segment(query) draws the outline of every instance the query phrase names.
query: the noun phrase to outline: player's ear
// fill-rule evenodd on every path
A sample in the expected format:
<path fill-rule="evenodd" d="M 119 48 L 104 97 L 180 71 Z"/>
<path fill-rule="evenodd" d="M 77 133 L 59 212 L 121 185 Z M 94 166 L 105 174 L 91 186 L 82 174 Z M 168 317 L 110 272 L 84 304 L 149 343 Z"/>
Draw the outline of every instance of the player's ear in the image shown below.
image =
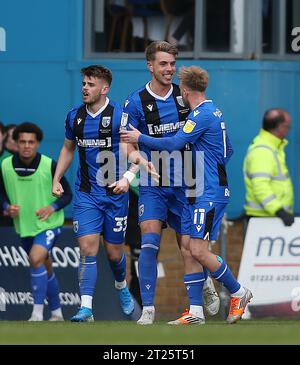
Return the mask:
<path fill-rule="evenodd" d="M 108 93 L 110 88 L 108 84 L 104 84 L 101 90 L 101 94 L 107 94 Z"/>
<path fill-rule="evenodd" d="M 152 63 L 151 61 L 147 61 L 147 66 L 150 72 L 153 72 L 153 68 Z"/>

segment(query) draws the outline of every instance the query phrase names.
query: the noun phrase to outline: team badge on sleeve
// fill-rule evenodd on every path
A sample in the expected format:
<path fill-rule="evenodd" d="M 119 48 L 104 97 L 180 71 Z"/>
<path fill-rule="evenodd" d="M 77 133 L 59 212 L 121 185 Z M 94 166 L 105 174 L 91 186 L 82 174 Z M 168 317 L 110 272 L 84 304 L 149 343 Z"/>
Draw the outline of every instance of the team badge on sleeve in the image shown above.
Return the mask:
<path fill-rule="evenodd" d="M 141 217 L 144 213 L 144 204 L 141 204 L 139 207 L 139 216 Z"/>
<path fill-rule="evenodd" d="M 126 126 L 128 122 L 128 113 L 122 112 L 121 125 L 122 127 L 126 127 Z"/>
<path fill-rule="evenodd" d="M 191 133 L 193 130 L 196 124 L 195 122 L 191 120 L 187 120 L 187 121 L 184 126 L 183 129 L 184 132 L 187 133 Z"/>
<path fill-rule="evenodd" d="M 77 221 L 73 221 L 73 230 L 76 234 L 78 232 L 79 226 L 79 222 Z"/>

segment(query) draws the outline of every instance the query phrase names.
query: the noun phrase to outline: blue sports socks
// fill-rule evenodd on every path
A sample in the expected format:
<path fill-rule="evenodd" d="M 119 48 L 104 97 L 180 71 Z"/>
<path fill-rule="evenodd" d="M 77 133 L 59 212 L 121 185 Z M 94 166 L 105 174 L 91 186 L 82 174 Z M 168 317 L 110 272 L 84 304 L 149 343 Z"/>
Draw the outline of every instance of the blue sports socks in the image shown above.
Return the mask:
<path fill-rule="evenodd" d="M 125 280 L 126 274 L 126 256 L 124 252 L 123 252 L 122 256 L 119 262 L 114 262 L 110 260 L 109 259 L 109 263 L 115 279 L 118 282 L 122 282 Z"/>
<path fill-rule="evenodd" d="M 222 283 L 227 288 L 230 293 L 231 294 L 236 292 L 240 289 L 241 285 L 238 282 L 234 277 L 231 271 L 227 265 L 226 263 L 221 257 L 217 256 L 218 261 L 222 264 L 221 265 L 215 272 L 211 272 L 211 276 L 218 281 Z"/>
<path fill-rule="evenodd" d="M 96 256 L 81 256 L 80 261 L 78 273 L 79 286 L 80 290 L 80 295 L 86 295 L 93 296 L 95 286 L 97 277 L 97 267 Z"/>
<path fill-rule="evenodd" d="M 160 235 L 156 233 L 146 233 L 142 235 L 141 246 L 141 251 L 138 262 L 139 277 L 139 281 L 142 301 L 143 306 L 154 306 L 154 299 L 157 277 L 157 256 L 159 248 L 160 240 Z"/>
<path fill-rule="evenodd" d="M 184 282 L 189 300 L 190 305 L 204 306 L 203 305 L 202 294 L 203 284 L 204 286 L 205 277 L 203 272 L 198 272 L 196 273 L 188 274 L 184 276 Z"/>
<path fill-rule="evenodd" d="M 59 285 L 56 276 L 54 272 L 53 271 L 49 278 L 48 276 L 47 294 L 46 294 L 49 304 L 50 310 L 53 311 L 59 308 L 60 308 L 59 289 Z"/>
<path fill-rule="evenodd" d="M 42 265 L 36 268 L 31 268 L 31 275 L 32 293 L 34 301 L 34 304 L 40 304 L 44 305 L 44 301 L 46 297 L 47 287 L 48 275 L 46 269 L 44 265 Z"/>

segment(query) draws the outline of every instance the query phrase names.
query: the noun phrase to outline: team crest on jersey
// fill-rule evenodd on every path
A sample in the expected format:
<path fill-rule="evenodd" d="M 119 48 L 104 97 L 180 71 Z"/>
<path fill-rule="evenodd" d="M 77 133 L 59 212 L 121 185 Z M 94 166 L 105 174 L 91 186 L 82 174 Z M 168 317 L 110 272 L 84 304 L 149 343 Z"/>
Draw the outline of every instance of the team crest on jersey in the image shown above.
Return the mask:
<path fill-rule="evenodd" d="M 78 232 L 79 226 L 79 222 L 77 221 L 73 221 L 73 230 L 76 234 Z"/>
<path fill-rule="evenodd" d="M 153 104 L 148 104 L 147 107 L 150 112 L 152 112 L 153 108 Z"/>
<path fill-rule="evenodd" d="M 183 129 L 184 132 L 187 133 L 191 133 L 193 130 L 196 124 L 195 122 L 191 120 L 187 120 L 187 121 L 184 126 Z"/>
<path fill-rule="evenodd" d="M 179 105 L 183 107 L 185 107 L 185 104 L 184 104 L 182 96 L 177 96 L 176 98 Z"/>
<path fill-rule="evenodd" d="M 111 121 L 111 117 L 103 117 L 102 120 L 102 125 L 105 129 L 106 128 L 110 125 Z"/>
<path fill-rule="evenodd" d="M 143 204 L 139 206 L 139 216 L 142 216 L 144 213 L 144 204 Z"/>
<path fill-rule="evenodd" d="M 77 123 L 79 126 L 80 122 L 81 124 L 82 118 L 77 118 Z"/>
<path fill-rule="evenodd" d="M 128 113 L 122 112 L 121 122 L 121 126 L 123 127 L 127 127 L 126 126 L 128 122 Z"/>

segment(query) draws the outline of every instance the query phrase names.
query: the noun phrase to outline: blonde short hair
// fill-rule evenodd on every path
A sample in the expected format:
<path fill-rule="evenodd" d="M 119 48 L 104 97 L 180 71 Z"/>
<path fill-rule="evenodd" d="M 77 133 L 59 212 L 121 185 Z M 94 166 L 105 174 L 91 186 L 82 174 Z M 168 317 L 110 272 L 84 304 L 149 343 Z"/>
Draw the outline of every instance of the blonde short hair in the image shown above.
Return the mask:
<path fill-rule="evenodd" d="M 192 66 L 188 67 L 182 66 L 179 71 L 179 76 L 180 82 L 191 90 L 193 91 L 197 91 L 204 92 L 206 89 L 208 85 L 208 80 L 209 76 L 207 71 L 201 68 L 196 66 Z"/>

